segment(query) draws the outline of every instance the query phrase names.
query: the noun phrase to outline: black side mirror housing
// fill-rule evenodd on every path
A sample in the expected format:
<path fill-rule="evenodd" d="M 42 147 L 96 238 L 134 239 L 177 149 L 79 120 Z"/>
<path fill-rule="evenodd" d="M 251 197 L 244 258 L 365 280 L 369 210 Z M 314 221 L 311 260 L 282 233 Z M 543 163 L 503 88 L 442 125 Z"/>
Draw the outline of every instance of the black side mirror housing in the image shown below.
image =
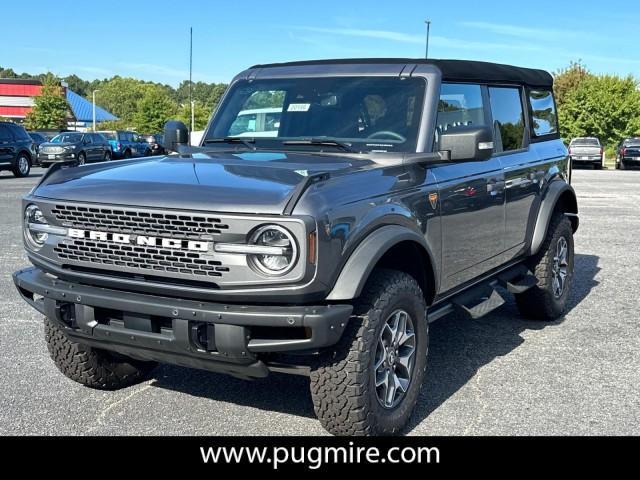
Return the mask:
<path fill-rule="evenodd" d="M 185 146 L 189 145 L 189 133 L 185 123 L 178 121 L 169 121 L 165 123 L 164 132 L 164 145 L 167 150 L 177 152 L 180 146 Z"/>
<path fill-rule="evenodd" d="M 469 161 L 473 160 L 480 161 L 487 160 L 492 156 L 494 147 L 492 130 L 486 126 L 460 126 L 440 134 L 439 143 L 439 151 L 448 152 L 448 160 L 453 161 Z"/>

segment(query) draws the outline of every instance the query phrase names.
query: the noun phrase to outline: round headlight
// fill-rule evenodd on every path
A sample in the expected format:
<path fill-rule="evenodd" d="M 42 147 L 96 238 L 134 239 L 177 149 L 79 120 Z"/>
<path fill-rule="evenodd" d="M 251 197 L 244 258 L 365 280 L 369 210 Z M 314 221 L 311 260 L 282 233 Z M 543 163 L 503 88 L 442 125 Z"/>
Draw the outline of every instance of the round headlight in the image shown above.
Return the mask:
<path fill-rule="evenodd" d="M 257 229 L 251 237 L 249 243 L 258 247 L 265 247 L 265 253 L 258 253 L 249 255 L 250 262 L 261 272 L 268 275 L 283 275 L 292 269 L 296 263 L 298 252 L 294 236 L 286 229 L 277 225 L 266 225 Z"/>
<path fill-rule="evenodd" d="M 34 204 L 28 206 L 25 210 L 23 227 L 25 239 L 30 247 L 36 250 L 40 249 L 44 244 L 48 237 L 48 233 L 37 230 L 37 225 L 47 225 L 47 222 L 41 210 Z"/>

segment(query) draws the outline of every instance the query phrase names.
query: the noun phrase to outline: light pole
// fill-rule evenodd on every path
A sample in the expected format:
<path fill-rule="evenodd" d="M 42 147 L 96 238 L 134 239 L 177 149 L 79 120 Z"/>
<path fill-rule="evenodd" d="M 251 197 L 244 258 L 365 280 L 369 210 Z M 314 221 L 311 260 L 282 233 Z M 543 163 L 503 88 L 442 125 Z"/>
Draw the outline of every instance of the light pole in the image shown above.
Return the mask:
<path fill-rule="evenodd" d="M 95 99 L 96 93 L 100 90 L 93 90 L 92 95 L 92 122 L 93 132 L 97 131 L 96 130 L 96 97 Z"/>
<path fill-rule="evenodd" d="M 425 20 L 426 28 L 426 42 L 425 59 L 429 59 L 429 45 L 430 27 L 431 21 L 429 20 Z"/>
<path fill-rule="evenodd" d="M 193 55 L 193 29 L 194 28 L 190 27 L 190 40 L 189 63 L 189 102 L 191 110 L 191 122 L 189 132 L 190 133 L 189 138 L 191 137 L 191 133 L 194 128 L 194 105 L 192 91 L 193 86 L 192 77 Z"/>

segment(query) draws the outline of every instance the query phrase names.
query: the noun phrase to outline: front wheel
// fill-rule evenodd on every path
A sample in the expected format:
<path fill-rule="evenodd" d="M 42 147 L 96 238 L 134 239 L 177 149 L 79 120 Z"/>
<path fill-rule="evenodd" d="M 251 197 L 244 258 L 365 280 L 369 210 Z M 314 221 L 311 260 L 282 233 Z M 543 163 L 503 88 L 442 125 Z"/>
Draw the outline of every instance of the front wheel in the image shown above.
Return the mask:
<path fill-rule="evenodd" d="M 104 157 L 103 160 L 106 161 L 111 161 L 112 157 L 112 156 L 111 152 L 107 151 L 104 153 Z"/>
<path fill-rule="evenodd" d="M 319 361 L 311 373 L 311 391 L 315 412 L 324 428 L 334 435 L 385 435 L 397 433 L 405 426 L 415 407 L 425 373 L 428 344 L 428 326 L 426 318 L 426 303 L 418 283 L 408 274 L 392 270 L 381 269 L 374 272 L 368 282 L 351 319 L 339 343 L 321 354 Z"/>
<path fill-rule="evenodd" d="M 105 390 L 113 390 L 123 388 L 143 381 L 156 366 L 155 362 L 146 362 L 118 356 L 109 352 L 84 345 L 70 340 L 62 330 L 53 322 L 45 317 L 45 337 L 50 355 L 59 370 L 69 378 L 88 387 Z"/>
<path fill-rule="evenodd" d="M 78 164 L 81 165 L 85 165 L 86 161 L 86 157 L 85 153 L 81 152 L 78 156 Z"/>
<path fill-rule="evenodd" d="M 521 314 L 526 317 L 533 319 L 550 321 L 558 318 L 564 313 L 573 279 L 574 269 L 574 253 L 573 230 L 570 220 L 562 213 L 556 213 L 551 220 L 545 240 L 538 253 L 529 260 L 531 268 L 538 281 L 536 285 L 523 293 L 515 295 L 517 305 Z"/>

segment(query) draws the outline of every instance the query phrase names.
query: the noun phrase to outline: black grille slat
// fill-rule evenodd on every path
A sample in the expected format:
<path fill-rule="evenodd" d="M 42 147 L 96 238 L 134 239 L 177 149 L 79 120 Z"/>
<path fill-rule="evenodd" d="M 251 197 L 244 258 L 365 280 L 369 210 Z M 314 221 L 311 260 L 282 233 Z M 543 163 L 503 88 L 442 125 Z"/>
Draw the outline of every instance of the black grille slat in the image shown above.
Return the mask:
<path fill-rule="evenodd" d="M 57 205 L 52 210 L 53 215 L 64 226 L 81 229 L 106 231 L 116 233 L 137 234 L 155 236 L 162 236 L 187 240 L 211 238 L 229 229 L 229 225 L 223 224 L 220 218 L 203 216 L 194 216 L 144 212 L 103 208 L 90 208 L 61 205 Z"/>
<path fill-rule="evenodd" d="M 222 266 L 221 262 L 202 258 L 197 254 L 187 254 L 183 252 L 162 250 L 157 254 L 152 255 L 146 252 L 132 251 L 130 246 L 113 243 L 98 243 L 77 239 L 76 240 L 60 243 L 54 249 L 60 259 L 85 262 L 97 265 L 113 265 L 148 271 L 161 271 L 176 274 L 193 275 L 213 277 L 221 277 L 224 272 L 228 272 L 230 268 Z"/>

